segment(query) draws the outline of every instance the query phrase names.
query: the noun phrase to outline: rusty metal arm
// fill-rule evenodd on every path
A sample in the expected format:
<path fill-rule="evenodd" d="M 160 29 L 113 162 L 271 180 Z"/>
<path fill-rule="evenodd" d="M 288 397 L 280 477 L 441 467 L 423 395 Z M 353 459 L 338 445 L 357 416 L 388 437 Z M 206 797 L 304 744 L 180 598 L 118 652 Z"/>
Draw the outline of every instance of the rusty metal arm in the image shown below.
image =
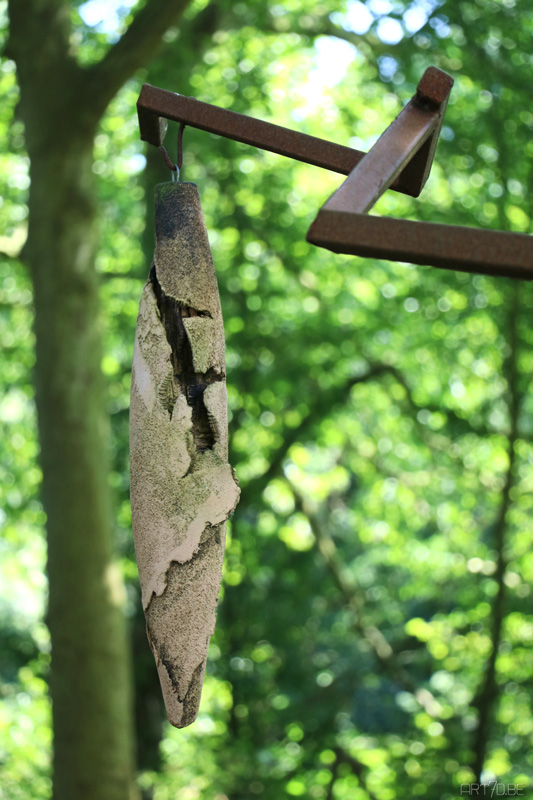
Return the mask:
<path fill-rule="evenodd" d="M 432 160 L 452 81 L 446 82 L 441 78 L 445 74 L 430 67 L 419 85 L 417 93 L 362 160 L 356 165 L 346 180 L 322 207 L 307 233 L 307 241 L 338 253 L 393 260 L 456 270 L 523 279 L 533 279 L 533 237 L 522 234 L 372 216 L 365 214 L 400 174 L 402 179 L 410 178 L 413 187 L 413 170 L 420 169 L 416 159 L 422 154 Z"/>
<path fill-rule="evenodd" d="M 374 216 L 343 211 L 328 212 L 323 210 L 320 214 L 320 228 L 316 219 L 309 231 L 307 241 L 337 253 L 390 260 L 476 273 L 529 280 L 533 279 L 533 237 L 529 235 L 499 231 Z"/>
<path fill-rule="evenodd" d="M 167 120 L 171 120 L 285 156 L 306 163 L 346 175 L 367 155 L 360 151 L 225 109 L 185 96 L 146 84 L 142 88 L 137 104 L 141 139 L 158 147 L 162 145 L 167 127 Z M 435 148 L 430 146 L 425 153 L 420 152 L 410 169 L 392 180 L 389 188 L 413 196 L 418 196 L 428 175 Z M 433 68 L 440 75 L 446 74 Z"/>
<path fill-rule="evenodd" d="M 347 179 L 320 210 L 307 235 L 308 242 L 340 253 L 396 260 L 457 270 L 533 280 L 533 237 L 528 235 L 371 216 L 365 214 L 388 188 L 416 197 L 420 194 L 429 174 L 453 80 L 445 73 L 431 66 L 420 80 L 416 94 L 367 154 L 363 152 L 234 112 L 146 84 L 142 88 L 137 105 L 141 139 L 159 147 L 163 142 L 169 119 L 313 165 L 347 175 Z"/>
<path fill-rule="evenodd" d="M 409 102 L 364 158 L 355 166 L 346 180 L 324 205 L 323 209 L 330 211 L 348 211 L 363 214 L 370 208 L 413 159 L 430 137 L 435 138 L 436 129 L 440 129 L 443 113 L 439 103 L 431 102 L 427 97 L 421 98 L 417 94 Z M 446 100 L 453 83 L 450 78 Z"/>

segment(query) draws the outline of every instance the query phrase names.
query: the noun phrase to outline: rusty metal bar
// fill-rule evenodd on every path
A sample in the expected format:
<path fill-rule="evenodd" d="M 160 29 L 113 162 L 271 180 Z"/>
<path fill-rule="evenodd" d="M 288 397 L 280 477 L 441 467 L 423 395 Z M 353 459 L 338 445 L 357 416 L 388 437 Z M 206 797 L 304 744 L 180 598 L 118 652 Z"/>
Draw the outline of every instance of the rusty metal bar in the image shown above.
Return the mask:
<path fill-rule="evenodd" d="M 141 139 L 158 147 L 163 143 L 168 119 L 288 157 L 342 174 L 348 175 L 366 154 L 360 151 L 212 105 L 201 101 L 152 86 L 144 83 L 137 104 Z M 415 170 L 410 177 L 392 181 L 390 188 L 417 197 L 421 189 L 420 176 Z M 423 170 L 429 171 L 429 166 L 424 161 Z"/>
<path fill-rule="evenodd" d="M 533 279 L 533 237 L 527 235 L 368 216 L 364 214 L 387 188 L 417 197 L 428 177 L 453 80 L 444 72 L 430 66 L 417 87 L 417 93 L 368 154 L 340 145 L 227 110 L 145 84 L 137 103 L 141 138 L 157 146 L 162 144 L 169 119 L 349 176 L 343 185 L 322 208 L 308 233 L 307 241 L 335 252 L 396 260 L 445 268 L 525 279 Z"/>
<path fill-rule="evenodd" d="M 430 67 L 420 83 L 415 96 L 322 208 L 308 231 L 307 241 L 339 253 L 401 261 L 462 271 L 533 280 L 533 239 L 530 235 L 370 216 L 365 214 L 399 174 L 413 189 L 418 179 L 423 186 L 435 151 L 437 138 L 453 81 L 444 73 Z"/>
<path fill-rule="evenodd" d="M 323 206 L 323 210 L 350 211 L 354 213 L 364 213 L 368 211 L 431 137 L 433 143 L 426 150 L 425 157 L 416 161 L 411 177 L 413 182 L 421 189 L 429 173 L 431 162 L 427 163 L 427 158 L 433 155 L 436 147 L 435 136 L 442 124 L 442 119 L 453 81 L 448 75 L 434 68 L 428 68 L 418 86 L 417 93 L 385 131 L 368 153 L 352 171 L 345 181 Z"/>
<path fill-rule="evenodd" d="M 429 174 L 444 113 L 453 82 L 449 75 L 431 66 L 425 73 L 417 88 L 417 92 L 362 160 L 353 169 L 346 180 L 324 205 L 323 210 L 334 211 L 351 211 L 362 215 L 371 208 L 396 178 L 402 175 L 402 182 L 409 183 L 409 188 L 420 192 Z M 425 143 L 429 143 L 421 157 L 416 158 Z M 403 170 L 410 165 L 410 181 Z"/>
<path fill-rule="evenodd" d="M 365 154 L 359 151 L 327 141 L 200 101 L 193 97 L 188 97 L 145 84 L 142 88 L 137 105 L 142 139 L 158 146 L 160 142 L 159 128 L 153 124 L 154 117 L 160 116 L 250 145 L 344 174 L 348 174 Z"/>
<path fill-rule="evenodd" d="M 433 133 L 439 120 L 439 109 L 425 109 L 418 106 L 415 101 L 411 100 L 363 159 L 358 164 L 343 183 L 323 206 L 323 210 L 350 211 L 357 213 L 365 213 L 380 197 Z"/>
<path fill-rule="evenodd" d="M 427 108 L 439 107 L 439 119 L 432 135 L 411 160 L 402 172 L 399 182 L 400 189 L 404 184 L 409 187 L 413 196 L 418 197 L 427 180 L 434 157 L 449 97 L 454 81 L 448 74 L 434 67 L 429 67 L 425 72 L 419 84 L 414 98 L 419 106 Z"/>
<path fill-rule="evenodd" d="M 343 211 L 330 211 L 323 209 L 309 230 L 307 241 L 338 253 L 398 261 L 483 274 L 531 280 L 533 276 L 533 237 L 523 234 L 372 216 Z"/>

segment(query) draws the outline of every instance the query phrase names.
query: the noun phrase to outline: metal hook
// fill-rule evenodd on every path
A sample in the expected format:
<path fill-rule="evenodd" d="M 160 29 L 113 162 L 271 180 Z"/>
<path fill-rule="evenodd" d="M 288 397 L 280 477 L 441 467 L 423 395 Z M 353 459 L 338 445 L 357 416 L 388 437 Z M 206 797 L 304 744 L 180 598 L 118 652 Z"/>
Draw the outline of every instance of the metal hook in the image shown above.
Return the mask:
<path fill-rule="evenodd" d="M 171 171 L 171 182 L 178 182 L 180 178 L 180 170 L 182 166 L 183 156 L 183 132 L 185 127 L 185 123 L 181 123 L 178 131 L 177 146 L 177 164 L 172 163 L 164 146 L 160 145 L 158 148 L 162 155 L 167 166 Z"/>
<path fill-rule="evenodd" d="M 181 123 L 179 127 L 178 133 L 177 144 L 177 168 L 181 170 L 183 158 L 183 133 L 185 128 L 185 124 Z"/>
<path fill-rule="evenodd" d="M 175 180 L 174 176 L 174 172 L 179 172 L 177 165 L 172 163 L 164 146 L 160 145 L 158 149 L 162 154 L 165 162 L 167 166 L 172 172 L 172 180 Z"/>

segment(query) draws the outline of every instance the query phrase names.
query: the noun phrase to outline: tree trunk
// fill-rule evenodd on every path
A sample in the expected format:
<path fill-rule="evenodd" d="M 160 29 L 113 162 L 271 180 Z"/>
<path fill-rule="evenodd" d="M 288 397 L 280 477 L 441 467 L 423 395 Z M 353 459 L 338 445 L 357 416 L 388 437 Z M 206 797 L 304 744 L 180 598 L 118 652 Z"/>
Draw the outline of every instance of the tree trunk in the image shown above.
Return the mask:
<path fill-rule="evenodd" d="M 113 522 L 109 488 L 105 395 L 101 371 L 101 342 L 98 314 L 98 283 L 94 266 L 95 244 L 95 209 L 92 164 L 93 137 L 107 105 L 126 80 L 155 54 L 168 27 L 178 21 L 189 0 L 148 0 L 137 13 L 122 37 L 91 68 L 79 65 L 70 18 L 72 5 L 65 0 L 8 0 L 10 31 L 5 53 L 16 62 L 20 91 L 19 113 L 25 125 L 26 143 L 31 165 L 28 239 L 23 256 L 30 268 L 34 286 L 36 348 L 36 397 L 43 475 L 43 504 L 47 514 L 49 601 L 48 622 L 52 641 L 51 688 L 54 735 L 54 800 L 128 800 L 137 796 L 133 781 L 133 716 L 131 712 L 129 653 L 122 609 L 123 585 L 112 558 Z"/>
<path fill-rule="evenodd" d="M 125 800 L 132 797 L 133 753 L 128 651 L 122 607 L 123 591 L 121 577 L 112 559 L 112 518 L 109 489 L 105 394 L 102 380 L 97 278 L 94 268 L 95 233 L 92 171 L 92 136 L 70 137 L 67 145 L 55 146 L 49 140 L 46 155 L 29 147 L 32 169 L 29 236 L 25 253 L 34 283 L 36 350 L 36 395 L 43 474 L 43 503 L 47 514 L 49 594 L 48 622 L 52 641 L 51 691 L 54 727 L 54 800 Z"/>

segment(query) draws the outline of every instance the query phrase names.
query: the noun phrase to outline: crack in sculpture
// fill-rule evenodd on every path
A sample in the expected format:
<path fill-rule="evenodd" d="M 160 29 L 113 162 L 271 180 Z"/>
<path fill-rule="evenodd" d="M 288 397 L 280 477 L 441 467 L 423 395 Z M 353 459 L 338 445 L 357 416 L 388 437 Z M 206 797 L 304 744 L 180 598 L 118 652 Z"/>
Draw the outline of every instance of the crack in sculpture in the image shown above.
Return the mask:
<path fill-rule="evenodd" d="M 161 387 L 162 394 L 159 399 L 166 404 L 171 416 L 177 396 L 175 381 L 192 409 L 193 434 L 196 450 L 200 452 L 213 448 L 215 437 L 203 399 L 205 389 L 214 382 L 223 380 L 225 375 L 213 368 L 204 373 L 196 372 L 194 368 L 192 347 L 183 320 L 198 317 L 212 317 L 208 311 L 201 311 L 180 303 L 165 294 L 157 279 L 155 264 L 153 264 L 150 273 L 150 280 L 153 288 L 161 318 L 172 353 L 171 359 L 174 373 L 169 375 Z"/>
<path fill-rule="evenodd" d="M 215 273 L 195 184 L 173 183 L 156 186 L 156 243 L 154 261 L 140 304 L 133 363 L 130 422 L 131 495 L 134 538 L 149 641 L 156 660 L 169 720 L 179 728 L 191 723 L 197 716 L 209 638 L 213 634 L 225 539 L 225 523 L 237 504 L 239 492 L 234 473 L 227 461 L 227 407 L 225 378 L 223 325 Z"/>

